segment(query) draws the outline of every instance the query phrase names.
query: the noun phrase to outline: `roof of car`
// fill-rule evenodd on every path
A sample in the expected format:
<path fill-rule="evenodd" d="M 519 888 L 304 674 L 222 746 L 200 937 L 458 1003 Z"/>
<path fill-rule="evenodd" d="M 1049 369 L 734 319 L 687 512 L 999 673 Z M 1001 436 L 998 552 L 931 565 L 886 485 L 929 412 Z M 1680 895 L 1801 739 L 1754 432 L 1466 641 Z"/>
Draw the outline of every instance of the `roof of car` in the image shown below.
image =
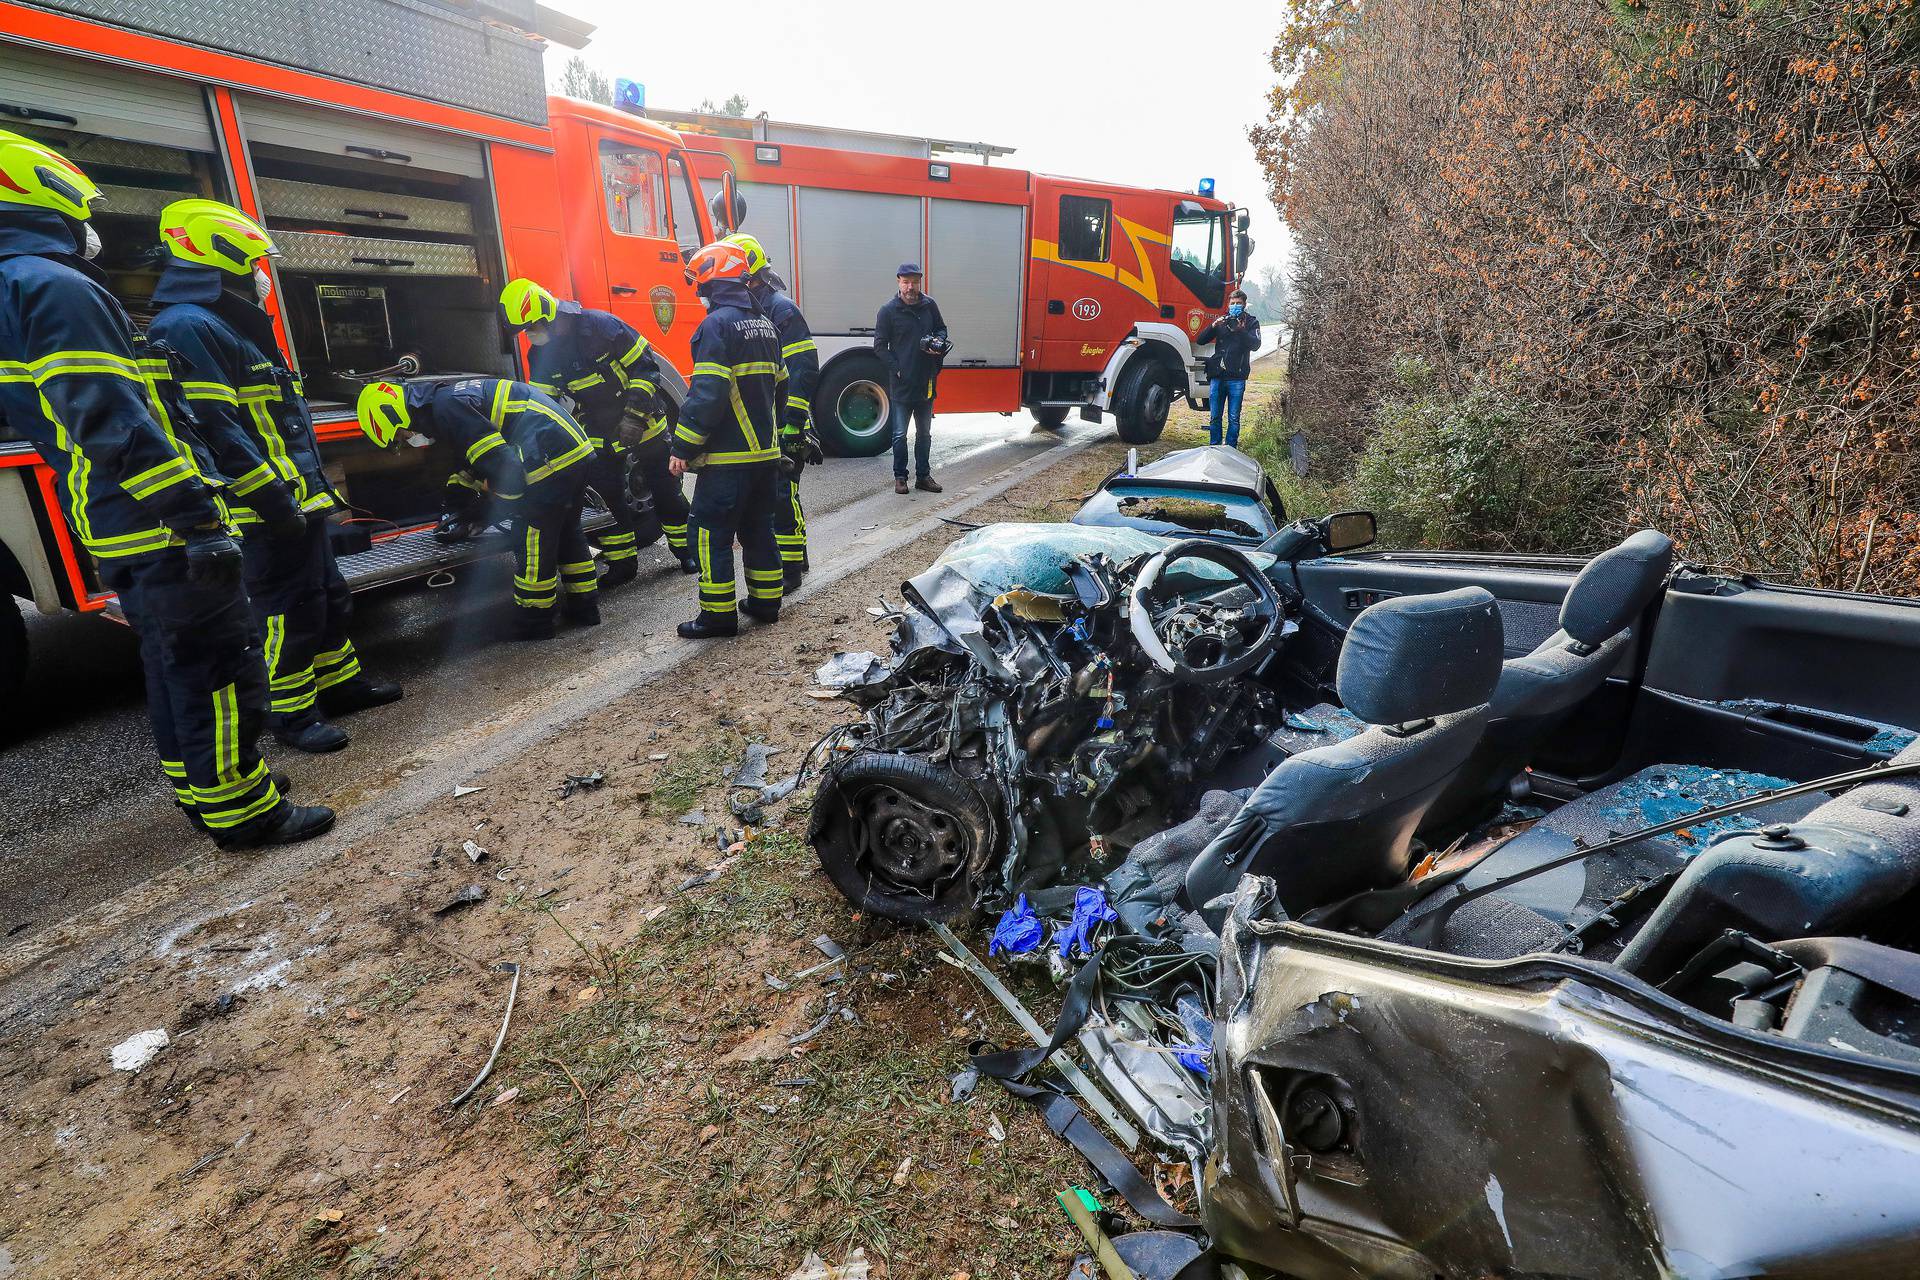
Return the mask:
<path fill-rule="evenodd" d="M 1238 449 L 1226 446 L 1203 446 L 1173 452 L 1142 466 L 1129 476 L 1116 476 L 1109 483 L 1108 488 L 1131 483 L 1170 486 L 1197 486 L 1241 492 L 1257 498 L 1264 496 L 1264 473 L 1259 463 Z"/>

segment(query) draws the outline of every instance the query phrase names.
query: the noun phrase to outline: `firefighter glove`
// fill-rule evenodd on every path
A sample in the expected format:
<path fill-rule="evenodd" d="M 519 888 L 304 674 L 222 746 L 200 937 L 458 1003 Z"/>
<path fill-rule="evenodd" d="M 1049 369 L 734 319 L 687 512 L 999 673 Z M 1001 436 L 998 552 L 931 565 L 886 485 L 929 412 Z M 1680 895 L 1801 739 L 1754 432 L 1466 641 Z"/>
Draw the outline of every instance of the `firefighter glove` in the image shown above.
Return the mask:
<path fill-rule="evenodd" d="M 189 582 L 199 586 L 237 586 L 242 574 L 242 554 L 237 544 L 216 525 L 191 529 L 184 534 Z"/>
<path fill-rule="evenodd" d="M 805 457 L 808 465 L 819 465 L 823 463 L 825 457 L 823 445 L 817 433 L 811 429 L 807 429 L 804 433 L 805 445 Z"/>
<path fill-rule="evenodd" d="M 296 507 L 290 506 L 284 510 L 276 513 L 268 519 L 268 530 L 273 537 L 284 540 L 291 540 L 304 537 L 307 533 L 308 525 L 307 517 Z"/>

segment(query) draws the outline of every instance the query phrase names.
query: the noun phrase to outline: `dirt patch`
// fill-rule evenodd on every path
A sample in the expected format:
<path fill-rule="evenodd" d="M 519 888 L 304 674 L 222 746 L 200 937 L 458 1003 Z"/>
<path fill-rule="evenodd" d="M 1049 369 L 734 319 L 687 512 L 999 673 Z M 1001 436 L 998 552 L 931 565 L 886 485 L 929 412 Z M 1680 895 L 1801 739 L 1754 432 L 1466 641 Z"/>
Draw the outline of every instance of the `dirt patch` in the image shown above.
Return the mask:
<path fill-rule="evenodd" d="M 0 1117 L 10 1134 L 0 1243 L 20 1273 L 41 1277 L 786 1275 L 810 1247 L 835 1260 L 859 1245 L 885 1276 L 1060 1275 L 1075 1242 L 1051 1195 L 1086 1174 L 1077 1157 L 991 1086 L 955 1105 L 947 1085 L 973 1038 L 1009 1036 L 1006 1020 L 952 967 L 935 962 L 932 938 L 856 917 L 819 874 L 804 843 L 805 787 L 749 832 L 730 813 L 722 772 L 751 740 L 779 747 L 769 773 L 783 777 L 849 708 L 805 696 L 812 669 L 840 648 L 885 650 L 886 634 L 864 610 L 960 532 L 949 528 L 803 602 L 780 624 L 701 651 L 695 663 L 641 687 L 473 783 L 481 791 L 438 800 L 263 899 L 180 925 L 151 954 L 69 1008 L 50 1031 L 0 1050 Z M 980 509 L 971 519 L 1060 518 L 1125 452 L 1096 447 Z M 508 994 L 504 961 L 522 966 L 512 1032 L 493 1076 L 459 1112 L 446 1107 L 486 1061 Z M 110 1069 L 109 1048 L 148 1028 L 167 1028 L 173 1042 L 137 1075 Z M 804 979 L 791 977 L 825 958 L 811 940 L 825 933 L 847 950 L 844 963 Z M 562 796 L 563 777 L 596 771 L 605 785 Z"/>

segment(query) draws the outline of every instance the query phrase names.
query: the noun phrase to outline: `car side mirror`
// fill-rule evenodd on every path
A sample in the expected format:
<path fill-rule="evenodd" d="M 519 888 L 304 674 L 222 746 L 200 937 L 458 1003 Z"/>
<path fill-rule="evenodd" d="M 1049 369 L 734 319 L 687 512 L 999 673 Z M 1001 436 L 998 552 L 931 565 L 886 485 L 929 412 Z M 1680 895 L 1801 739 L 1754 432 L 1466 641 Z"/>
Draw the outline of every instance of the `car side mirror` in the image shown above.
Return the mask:
<path fill-rule="evenodd" d="M 1250 209 L 1242 208 L 1236 211 L 1236 219 L 1235 228 L 1237 232 L 1244 234 L 1250 229 Z"/>
<path fill-rule="evenodd" d="M 1350 511 L 1331 514 L 1327 518 L 1325 539 L 1329 552 L 1336 554 L 1368 546 L 1377 539 L 1377 526 L 1374 514 L 1368 511 Z"/>
<path fill-rule="evenodd" d="M 1237 272 L 1244 278 L 1246 266 L 1252 257 L 1254 250 L 1254 240 L 1243 231 L 1238 236 L 1236 242 L 1236 254 L 1235 267 Z"/>
<path fill-rule="evenodd" d="M 715 224 L 718 238 L 737 231 L 744 222 L 747 212 L 746 200 L 736 187 L 733 176 L 730 172 L 722 174 L 722 189 L 713 196 L 708 205 Z"/>

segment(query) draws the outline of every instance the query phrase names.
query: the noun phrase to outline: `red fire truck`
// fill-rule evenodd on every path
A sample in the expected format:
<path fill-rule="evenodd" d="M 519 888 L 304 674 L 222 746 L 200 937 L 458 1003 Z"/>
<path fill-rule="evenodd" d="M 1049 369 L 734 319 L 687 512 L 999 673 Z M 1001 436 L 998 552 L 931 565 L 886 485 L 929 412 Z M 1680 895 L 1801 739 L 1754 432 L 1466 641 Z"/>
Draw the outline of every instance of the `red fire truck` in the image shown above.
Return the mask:
<path fill-rule="evenodd" d="M 522 274 L 631 322 L 672 364 L 663 388 L 677 404 L 701 307 L 681 273 L 683 255 L 727 230 L 711 214 L 737 169 L 749 222 L 781 260 L 822 336 L 833 408 L 827 434 L 843 452 L 879 451 L 886 396 L 863 338 L 901 260 L 923 258 L 959 348 L 941 388 L 942 410 L 1011 410 L 1025 403 L 1056 424 L 1070 408 L 1114 413 L 1130 437 L 1156 433 L 1169 395 L 1195 391 L 1188 338 L 1234 276 L 1226 206 L 1193 197 L 1047 179 L 985 165 L 682 133 L 631 112 L 546 95 L 542 59 L 549 38 L 581 46 L 591 29 L 531 0 L 467 0 L 458 7 L 402 0 L 232 0 L 218 7 L 159 0 L 130 9 L 116 0 L 0 0 L 0 125 L 58 147 L 101 184 L 110 202 L 95 217 L 106 247 L 98 261 L 138 322 L 150 313 L 157 212 L 172 200 L 195 194 L 231 202 L 267 223 L 281 250 L 270 307 L 282 345 L 314 404 L 329 476 L 351 507 L 335 530 L 343 571 L 356 590 L 447 571 L 500 550 L 489 538 L 448 548 L 430 538 L 450 460 L 434 449 L 377 452 L 358 434 L 350 406 L 364 373 L 397 366 L 428 376 L 519 375 L 525 355 L 501 328 L 495 302 L 504 280 Z M 45 610 L 111 611 L 112 602 L 61 515 L 50 468 L 0 421 L 0 588 Z M 26 671 L 25 627 L 12 604 L 0 609 L 0 704 Z"/>
<path fill-rule="evenodd" d="M 1158 438 L 1175 396 L 1203 405 L 1208 391 L 1191 337 L 1223 309 L 1251 251 L 1245 212 L 1203 195 L 1063 178 L 953 159 L 969 152 L 988 162 L 1006 148 L 696 114 L 654 113 L 677 126 L 718 215 L 717 187 L 726 174 L 737 182 L 736 221 L 759 238 L 802 306 L 821 348 L 824 373 L 814 404 L 820 432 L 832 452 L 872 456 L 888 446 L 886 377 L 870 346 L 877 310 L 891 293 L 893 272 L 901 262 L 920 262 L 956 344 L 938 386 L 943 412 L 1010 412 L 1024 407 L 1045 425 L 1058 426 L 1076 409 L 1092 421 L 1111 413 L 1121 438 L 1134 443 Z"/>

